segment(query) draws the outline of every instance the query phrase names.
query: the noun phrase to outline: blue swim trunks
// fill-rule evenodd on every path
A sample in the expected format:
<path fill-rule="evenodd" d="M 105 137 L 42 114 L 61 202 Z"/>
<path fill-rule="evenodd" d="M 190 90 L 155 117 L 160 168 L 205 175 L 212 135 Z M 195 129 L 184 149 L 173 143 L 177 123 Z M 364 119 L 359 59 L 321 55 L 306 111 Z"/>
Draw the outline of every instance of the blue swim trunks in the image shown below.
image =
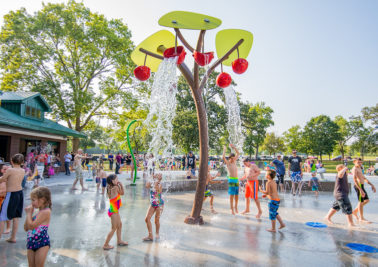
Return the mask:
<path fill-rule="evenodd" d="M 228 186 L 229 184 L 228 193 L 230 195 L 239 195 L 239 181 L 237 177 L 231 177 L 227 176 L 228 180 Z"/>
<path fill-rule="evenodd" d="M 312 186 L 312 191 L 318 191 L 318 186 Z"/>
<path fill-rule="evenodd" d="M 276 218 L 278 214 L 277 210 L 278 210 L 280 202 L 279 200 L 270 200 L 268 205 L 269 209 L 269 216 L 270 220 L 276 220 Z"/>
<path fill-rule="evenodd" d="M 291 176 L 290 174 L 292 182 L 297 183 L 297 182 L 301 182 L 302 180 L 301 172 L 300 171 L 296 172 L 291 172 Z"/>
<path fill-rule="evenodd" d="M 106 187 L 107 181 L 107 179 L 106 178 L 102 178 L 102 187 Z"/>

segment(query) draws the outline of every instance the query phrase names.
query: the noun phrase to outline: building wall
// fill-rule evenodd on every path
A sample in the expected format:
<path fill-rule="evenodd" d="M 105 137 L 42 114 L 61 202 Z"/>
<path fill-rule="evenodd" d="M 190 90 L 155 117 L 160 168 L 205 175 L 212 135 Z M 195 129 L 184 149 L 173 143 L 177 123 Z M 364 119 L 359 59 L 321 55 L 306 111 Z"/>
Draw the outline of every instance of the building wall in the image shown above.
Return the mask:
<path fill-rule="evenodd" d="M 48 141 L 51 141 L 59 143 L 59 147 L 58 151 L 62 165 L 64 165 L 64 154 L 66 150 L 67 146 L 67 141 L 48 138 L 38 137 L 27 135 L 21 135 L 12 133 L 2 132 L 0 130 L 0 135 L 9 136 L 11 137 L 10 140 L 9 158 L 10 158 L 15 154 L 20 153 L 20 147 L 21 139 L 30 139 L 41 140 L 41 145 L 43 146 L 48 144 Z M 62 171 L 64 168 L 64 166 L 61 167 Z"/>

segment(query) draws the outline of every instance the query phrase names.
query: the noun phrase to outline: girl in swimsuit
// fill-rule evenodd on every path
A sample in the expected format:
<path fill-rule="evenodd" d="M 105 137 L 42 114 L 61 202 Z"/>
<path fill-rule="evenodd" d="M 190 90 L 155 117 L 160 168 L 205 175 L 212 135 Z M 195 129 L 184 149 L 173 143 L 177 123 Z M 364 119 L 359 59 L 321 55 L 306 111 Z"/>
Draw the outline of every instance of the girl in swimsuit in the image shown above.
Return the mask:
<path fill-rule="evenodd" d="M 160 221 L 159 221 L 161 213 L 162 213 L 164 205 L 164 202 L 161 195 L 162 193 L 162 187 L 161 182 L 162 178 L 162 174 L 157 174 L 153 176 L 153 182 L 147 182 L 146 184 L 146 188 L 150 189 L 150 204 L 151 204 L 147 212 L 147 214 L 145 218 L 145 221 L 147 225 L 148 232 L 148 236 L 144 238 L 143 237 L 143 241 L 153 241 L 153 239 L 151 219 L 155 212 L 155 219 L 156 233 L 155 240 L 159 239 Z"/>
<path fill-rule="evenodd" d="M 50 241 L 48 233 L 48 229 L 50 221 L 52 203 L 51 202 L 51 194 L 50 190 L 46 187 L 37 187 L 30 193 L 32 204 L 25 208 L 26 214 L 26 218 L 24 226 L 24 230 L 27 231 L 27 254 L 29 266 L 43 266 L 47 256 L 50 246 Z M 39 210 L 37 214 L 33 216 L 34 208 Z"/>
<path fill-rule="evenodd" d="M 117 232 L 117 246 L 126 246 L 129 244 L 122 240 L 121 236 L 122 232 L 122 223 L 120 218 L 119 209 L 122 205 L 121 199 L 121 195 L 124 195 L 124 189 L 122 184 L 118 181 L 118 177 L 114 174 L 112 174 L 107 177 L 107 194 L 109 198 L 110 202 L 110 207 L 108 211 L 108 215 L 111 219 L 111 229 L 107 236 L 107 237 L 103 246 L 103 250 L 109 250 L 115 247 L 108 245 L 115 232 Z"/>

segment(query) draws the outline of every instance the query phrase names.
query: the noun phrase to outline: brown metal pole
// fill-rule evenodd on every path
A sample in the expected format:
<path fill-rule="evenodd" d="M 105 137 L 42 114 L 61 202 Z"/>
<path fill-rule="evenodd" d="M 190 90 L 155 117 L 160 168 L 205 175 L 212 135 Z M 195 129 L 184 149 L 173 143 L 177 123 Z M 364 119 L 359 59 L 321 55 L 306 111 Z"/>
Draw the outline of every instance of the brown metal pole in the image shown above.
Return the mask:
<path fill-rule="evenodd" d="M 186 41 L 181 32 L 180 29 L 176 28 L 174 28 L 175 31 L 177 36 L 184 45 L 189 51 L 193 53 L 194 49 L 194 48 L 190 46 L 190 44 Z"/>

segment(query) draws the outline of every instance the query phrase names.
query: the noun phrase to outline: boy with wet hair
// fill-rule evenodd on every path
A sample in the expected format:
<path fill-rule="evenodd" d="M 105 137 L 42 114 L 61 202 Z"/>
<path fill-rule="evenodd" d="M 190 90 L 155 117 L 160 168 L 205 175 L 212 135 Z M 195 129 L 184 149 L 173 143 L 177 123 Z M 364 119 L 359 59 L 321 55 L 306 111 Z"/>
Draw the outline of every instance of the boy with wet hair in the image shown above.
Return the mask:
<path fill-rule="evenodd" d="M 258 197 L 258 191 L 259 185 L 258 176 L 259 176 L 261 172 L 259 168 L 253 163 L 251 163 L 249 158 L 247 158 L 243 160 L 243 162 L 245 167 L 244 172 L 244 176 L 240 179 L 247 179 L 247 182 L 245 186 L 245 190 L 246 208 L 241 214 L 246 214 L 250 212 L 250 202 L 252 198 L 255 202 L 256 206 L 258 210 L 256 217 L 258 220 L 261 216 L 262 212 L 260 205 L 260 203 Z"/>
<path fill-rule="evenodd" d="M 230 153 L 229 158 L 228 160 L 225 155 L 226 153 L 226 146 L 224 146 L 223 155 L 223 159 L 227 167 L 228 173 L 228 177 L 227 175 L 229 188 L 228 189 L 228 193 L 230 197 L 230 204 L 231 212 L 234 216 L 236 212 L 237 213 L 238 213 L 237 204 L 238 206 L 239 185 L 238 176 L 237 171 L 238 173 L 236 162 L 239 157 L 239 153 L 236 147 L 232 144 L 228 145 L 235 150 L 236 154 L 236 156 L 234 153 Z"/>
<path fill-rule="evenodd" d="M 357 220 L 364 223 L 371 223 L 371 222 L 365 219 L 363 213 L 363 209 L 365 205 L 369 202 L 369 198 L 364 188 L 365 182 L 371 186 L 373 193 L 374 191 L 375 194 L 376 190 L 373 184 L 371 184 L 369 180 L 365 177 L 362 171 L 362 164 L 363 162 L 361 158 L 356 158 L 353 160 L 354 166 L 351 171 L 353 175 L 354 184 L 354 188 L 356 192 L 358 201 L 359 201 L 357 207 L 353 210 L 353 215 L 355 215 Z M 359 212 L 360 218 L 358 215 Z"/>
<path fill-rule="evenodd" d="M 268 205 L 269 209 L 269 217 L 271 221 L 272 227 L 271 229 L 267 229 L 267 231 L 272 232 L 276 232 L 276 218 L 279 222 L 281 226 L 277 229 L 281 229 L 285 227 L 285 225 L 282 220 L 281 216 L 279 215 L 277 211 L 279 207 L 280 201 L 279 194 L 278 196 L 277 186 L 274 180 L 276 174 L 277 173 L 273 170 L 270 169 L 266 171 L 267 184 L 266 182 L 266 190 L 263 190 L 261 186 L 259 187 L 261 192 L 264 194 L 262 197 L 268 197 L 270 200 Z"/>
<path fill-rule="evenodd" d="M 352 213 L 352 206 L 348 196 L 349 192 L 348 177 L 348 168 L 342 164 L 336 166 L 337 173 L 335 183 L 334 193 L 335 201 L 332 207 L 325 218 L 329 224 L 334 224 L 331 220 L 332 216 L 338 211 L 342 208 L 342 212 L 346 215 L 348 222 L 349 227 L 355 226 L 353 222 Z"/>

